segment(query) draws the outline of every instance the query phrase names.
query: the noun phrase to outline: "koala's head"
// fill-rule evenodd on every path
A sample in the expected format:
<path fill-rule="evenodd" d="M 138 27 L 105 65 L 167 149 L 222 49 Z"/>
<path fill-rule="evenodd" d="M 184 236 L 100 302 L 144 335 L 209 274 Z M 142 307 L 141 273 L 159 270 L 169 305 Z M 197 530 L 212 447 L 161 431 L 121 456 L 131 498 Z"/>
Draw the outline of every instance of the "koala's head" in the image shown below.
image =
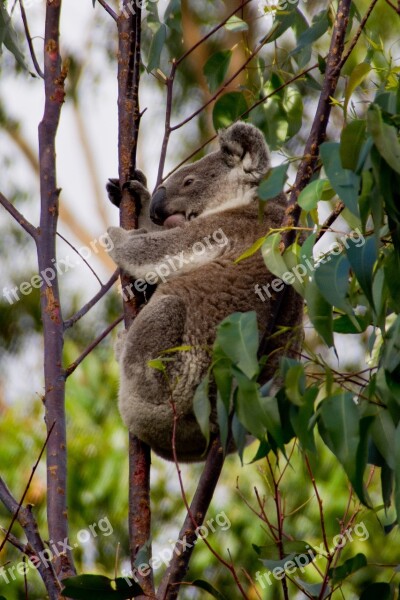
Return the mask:
<path fill-rule="evenodd" d="M 157 188 L 152 198 L 150 206 L 150 216 L 155 223 L 169 227 L 174 227 L 199 216 L 247 205 L 256 198 L 255 189 L 270 167 L 269 150 L 262 134 L 255 126 L 239 122 L 222 131 L 218 134 L 220 149 L 189 165 L 183 167 L 173 174 Z"/>

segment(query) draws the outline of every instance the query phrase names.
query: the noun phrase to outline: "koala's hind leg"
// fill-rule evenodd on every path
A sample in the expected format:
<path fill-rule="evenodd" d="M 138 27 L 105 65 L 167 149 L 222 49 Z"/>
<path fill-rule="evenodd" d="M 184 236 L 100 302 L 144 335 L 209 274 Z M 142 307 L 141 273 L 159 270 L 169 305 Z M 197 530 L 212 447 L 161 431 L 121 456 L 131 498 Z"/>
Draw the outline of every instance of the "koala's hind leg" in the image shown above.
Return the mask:
<path fill-rule="evenodd" d="M 166 375 L 148 365 L 149 361 L 161 355 L 164 350 L 181 345 L 185 328 L 186 314 L 185 305 L 180 298 L 173 295 L 153 297 L 150 303 L 143 308 L 134 321 L 123 340 L 121 348 L 117 342 L 121 374 L 119 405 L 121 414 L 130 431 L 154 448 L 171 447 L 173 414 L 171 409 L 170 374 L 174 369 L 173 362 L 166 364 Z"/>

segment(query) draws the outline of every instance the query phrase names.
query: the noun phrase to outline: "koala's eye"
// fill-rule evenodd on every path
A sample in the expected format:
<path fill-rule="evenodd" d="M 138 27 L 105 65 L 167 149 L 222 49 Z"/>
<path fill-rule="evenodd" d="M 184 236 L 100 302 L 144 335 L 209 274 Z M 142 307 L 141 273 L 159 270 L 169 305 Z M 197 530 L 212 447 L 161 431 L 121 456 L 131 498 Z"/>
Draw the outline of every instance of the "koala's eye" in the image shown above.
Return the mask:
<path fill-rule="evenodd" d="M 190 177 L 189 177 L 185 179 L 183 183 L 183 186 L 186 187 L 190 185 L 194 182 L 194 178 Z"/>

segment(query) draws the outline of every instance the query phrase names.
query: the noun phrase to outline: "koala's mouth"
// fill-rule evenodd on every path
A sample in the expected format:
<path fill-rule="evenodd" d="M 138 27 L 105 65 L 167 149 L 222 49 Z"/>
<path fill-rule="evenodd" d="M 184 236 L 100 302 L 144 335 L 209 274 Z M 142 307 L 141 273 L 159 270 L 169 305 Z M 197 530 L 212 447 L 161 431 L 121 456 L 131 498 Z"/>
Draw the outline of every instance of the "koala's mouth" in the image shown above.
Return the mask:
<path fill-rule="evenodd" d="M 186 221 L 186 217 L 185 214 L 181 213 L 174 213 L 166 218 L 163 223 L 164 228 L 172 228 L 183 225 Z"/>

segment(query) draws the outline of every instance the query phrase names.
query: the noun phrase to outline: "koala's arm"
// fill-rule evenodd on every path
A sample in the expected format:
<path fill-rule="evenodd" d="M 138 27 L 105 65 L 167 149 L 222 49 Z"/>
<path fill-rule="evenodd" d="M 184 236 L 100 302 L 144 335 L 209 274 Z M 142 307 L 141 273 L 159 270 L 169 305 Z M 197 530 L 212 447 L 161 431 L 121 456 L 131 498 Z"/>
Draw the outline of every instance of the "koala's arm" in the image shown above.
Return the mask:
<path fill-rule="evenodd" d="M 220 255 L 229 244 L 229 240 L 224 233 L 221 228 L 215 231 L 210 227 L 211 234 L 207 235 L 202 219 L 189 222 L 181 227 L 166 229 L 157 232 L 145 233 L 125 230 L 118 227 L 112 227 L 107 230 L 114 248 L 109 252 L 116 264 L 135 278 L 145 278 L 150 272 L 156 274 L 157 282 L 175 274 L 180 274 L 191 271 L 214 260 Z"/>
<path fill-rule="evenodd" d="M 149 215 L 149 208 L 151 196 L 147 188 L 147 179 L 143 172 L 137 169 L 135 172 L 134 179 L 127 181 L 123 188 L 129 190 L 130 194 L 138 199 L 140 207 L 138 221 L 140 229 L 144 229 L 148 231 L 157 231 L 162 228 L 152 222 Z M 110 178 L 106 186 L 108 196 L 111 203 L 118 207 L 120 206 L 122 195 L 121 189 L 119 185 L 119 180 L 114 178 Z"/>

